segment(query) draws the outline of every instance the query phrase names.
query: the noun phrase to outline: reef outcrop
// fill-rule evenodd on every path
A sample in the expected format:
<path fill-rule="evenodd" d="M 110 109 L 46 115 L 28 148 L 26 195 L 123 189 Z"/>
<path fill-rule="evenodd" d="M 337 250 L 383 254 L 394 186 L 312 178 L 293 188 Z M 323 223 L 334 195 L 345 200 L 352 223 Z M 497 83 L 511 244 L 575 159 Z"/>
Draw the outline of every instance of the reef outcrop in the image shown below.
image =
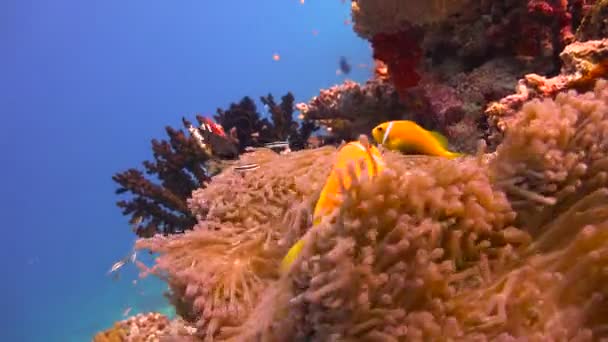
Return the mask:
<path fill-rule="evenodd" d="M 320 125 L 325 126 L 338 141 L 344 140 L 348 141 L 364 132 L 370 132 L 372 128 L 380 122 L 397 119 L 407 115 L 406 109 L 400 101 L 392 84 L 381 78 L 374 78 L 361 85 L 355 82 L 347 80 L 342 84 L 326 89 L 321 90 L 318 96 L 313 97 L 308 103 L 298 103 L 296 107 L 304 119 L 319 123 Z"/>
<path fill-rule="evenodd" d="M 388 107 L 376 104 L 378 110 L 372 114 L 359 111 L 357 115 L 343 111 L 331 101 L 318 101 L 322 97 L 348 98 L 354 86 L 348 83 L 324 90 L 307 105 L 316 112 L 332 113 L 335 118 L 349 117 L 351 121 L 368 122 L 361 130 L 390 118 L 413 119 L 427 128 L 441 131 L 448 137 L 454 148 L 470 153 L 474 152 L 477 139 L 486 139 L 489 149 L 494 150 L 501 138 L 502 124 L 496 112 L 507 111 L 514 101 L 521 103 L 523 87 L 552 88 L 552 96 L 562 88 L 558 82 L 568 82 L 585 74 L 595 65 L 600 66 L 590 74 L 604 73 L 604 64 L 595 57 L 602 54 L 602 47 L 587 41 L 592 38 L 601 41 L 604 24 L 600 13 L 605 13 L 606 1 L 539 1 L 535 0 L 499 1 L 464 0 L 460 1 L 410 1 L 388 0 L 378 1 L 356 0 L 351 2 L 354 31 L 372 44 L 374 60 L 382 63 L 383 79 L 393 86 L 384 88 L 386 94 L 398 94 L 399 105 Z M 598 76 L 587 76 L 571 86 L 583 91 L 593 88 L 593 82 L 584 81 Z M 575 55 L 589 62 L 583 65 L 567 58 Z M 364 131 L 353 132 L 348 137 L 353 139 Z M 323 118 L 327 122 L 333 122 L 326 113 Z M 516 88 L 518 94 L 508 97 Z"/>
<path fill-rule="evenodd" d="M 477 155 L 451 160 L 386 152 L 386 171 L 373 179 L 365 179 L 350 186 L 341 208 L 312 231 L 310 215 L 335 151 L 332 147 L 302 151 L 282 156 L 261 150 L 244 154 L 242 163 L 258 162 L 261 168 L 245 174 L 227 170 L 212 180 L 209 186 L 195 193 L 189 207 L 200 222 L 194 230 L 183 235 L 139 240 L 137 248 L 148 248 L 161 254 L 154 267 L 143 270 L 166 277 L 185 318 L 197 323 L 199 337 L 208 340 L 290 340 L 365 339 L 418 340 L 448 338 L 456 340 L 596 340 L 605 336 L 606 274 L 602 271 L 608 264 L 608 82 L 600 80 L 590 93 L 562 92 L 553 99 L 536 100 L 526 103 L 495 153 L 485 155 L 482 143 Z M 303 236 L 305 247 L 288 274 L 278 274 L 278 265 L 288 246 Z"/>
<path fill-rule="evenodd" d="M 141 188 L 138 194 L 155 202 L 163 201 L 186 218 L 184 234 L 141 234 L 135 246 L 159 254 L 152 266 L 137 262 L 143 276 L 154 275 L 167 281 L 170 296 L 183 325 L 191 326 L 188 338 L 198 341 L 417 341 L 440 340 L 465 341 L 593 341 L 608 339 L 608 125 L 608 40 L 604 16 L 608 2 L 579 0 L 557 1 L 522 0 L 510 1 L 459 0 L 455 1 L 353 0 L 351 6 L 355 32 L 371 43 L 376 64 L 375 75 L 363 85 L 350 81 L 323 90 L 308 102 L 295 104 L 289 93 L 277 104 L 272 96 L 262 97 L 273 121 L 261 118 L 250 98 L 234 103 L 214 117 L 227 131 L 225 139 L 237 149 L 231 162 L 185 187 L 164 189 L 143 183 L 139 175 L 117 178 L 124 190 Z M 452 148 L 468 155 L 449 159 L 384 152 L 386 170 L 376 177 L 353 182 L 344 196 L 340 207 L 312 229 L 312 213 L 337 152 L 335 146 L 316 147 L 310 135 L 321 125 L 328 130 L 332 142 L 351 140 L 385 120 L 408 119 L 446 134 Z M 168 129 L 172 141 L 154 147 L 159 160 L 179 160 L 178 168 L 191 170 L 185 159 L 167 158 L 159 151 L 192 145 L 186 138 Z M 306 243 L 288 273 L 279 272 L 279 264 L 291 246 L 301 238 Z M 267 142 L 288 140 L 293 151 L 282 155 L 262 147 Z M 213 157 L 213 152 L 196 156 L 206 166 Z M 118 324 L 115 333 L 124 334 L 125 325 Z M 164 233 L 155 226 L 147 232 Z M 148 215 L 157 211 L 144 207 Z"/>

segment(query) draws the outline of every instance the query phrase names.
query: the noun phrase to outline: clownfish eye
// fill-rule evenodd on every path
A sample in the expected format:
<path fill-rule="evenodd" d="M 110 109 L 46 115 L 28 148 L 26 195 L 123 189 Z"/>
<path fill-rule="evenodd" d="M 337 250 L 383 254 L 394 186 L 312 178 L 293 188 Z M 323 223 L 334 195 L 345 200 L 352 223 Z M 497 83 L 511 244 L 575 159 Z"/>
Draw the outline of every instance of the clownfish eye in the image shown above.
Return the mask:
<path fill-rule="evenodd" d="M 380 127 L 379 126 L 378 131 L 382 132 L 384 130 L 382 129 L 384 128 Z"/>

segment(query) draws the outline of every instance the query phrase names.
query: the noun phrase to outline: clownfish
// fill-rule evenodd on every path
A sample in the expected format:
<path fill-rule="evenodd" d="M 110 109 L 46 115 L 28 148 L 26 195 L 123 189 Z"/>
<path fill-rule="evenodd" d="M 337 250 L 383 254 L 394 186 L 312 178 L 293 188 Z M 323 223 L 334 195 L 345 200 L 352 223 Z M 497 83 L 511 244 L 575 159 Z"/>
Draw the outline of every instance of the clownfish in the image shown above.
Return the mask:
<path fill-rule="evenodd" d="M 397 121 L 391 121 L 380 124 L 372 130 L 372 135 L 377 143 L 389 149 L 411 154 L 422 154 L 452 158 L 460 157 L 462 153 L 453 152 L 449 151 L 447 139 L 441 134 L 435 131 L 430 131 L 423 128 L 414 122 L 407 120 L 401 120 Z"/>
<path fill-rule="evenodd" d="M 370 178 L 375 176 L 383 170 L 385 166 L 384 161 L 380 152 L 376 147 L 370 144 L 367 136 L 363 135 L 358 139 L 360 140 L 351 142 L 341 147 L 338 152 L 335 162 L 323 188 L 314 209 L 313 218 L 313 228 L 320 223 L 323 217 L 332 213 L 342 202 L 343 190 L 348 190 L 353 182 L 351 175 L 348 171 L 348 166 L 353 162 L 355 177 L 360 180 L 362 172 L 361 162 L 365 163 L 367 173 Z M 303 240 L 299 239 L 290 249 L 282 261 L 281 266 L 281 271 L 286 272 L 298 256 L 303 247 Z"/>

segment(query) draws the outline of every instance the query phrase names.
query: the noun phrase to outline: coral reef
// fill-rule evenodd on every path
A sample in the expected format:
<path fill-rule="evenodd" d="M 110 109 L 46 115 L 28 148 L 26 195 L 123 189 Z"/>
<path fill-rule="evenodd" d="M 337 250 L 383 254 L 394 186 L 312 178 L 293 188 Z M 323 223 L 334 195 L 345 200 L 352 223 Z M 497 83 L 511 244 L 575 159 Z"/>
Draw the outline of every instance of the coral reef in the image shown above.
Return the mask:
<path fill-rule="evenodd" d="M 608 82 L 598 81 L 592 93 L 559 93 L 555 99 L 527 103 L 495 153 L 485 155 L 482 143 L 477 155 L 453 160 L 385 152 L 386 170 L 372 180 L 365 177 L 351 185 L 340 209 L 321 222 L 317 229 L 309 230 L 311 210 L 335 152 L 329 147 L 280 156 L 262 149 L 242 155 L 242 163 L 259 163 L 259 169 L 243 174 L 228 170 L 213 178 L 209 186 L 196 192 L 189 204 L 199 222 L 195 230 L 179 236 L 142 239 L 136 245 L 161 253 L 156 265 L 145 271 L 166 276 L 185 319 L 198 322 L 200 336 L 208 340 L 265 340 L 269 341 L 338 340 L 520 340 L 595 340 L 605 338 L 608 252 Z M 278 275 L 278 263 L 288 246 L 302 236 L 306 244 L 301 254 L 288 274 Z"/>
<path fill-rule="evenodd" d="M 363 85 L 350 81 L 321 91 L 307 103 L 298 103 L 296 106 L 303 116 L 329 128 L 334 136 L 340 140 L 354 140 L 358 134 L 369 133 L 373 127 L 384 121 L 404 119 L 414 120 L 425 128 L 441 131 L 449 138 L 451 147 L 459 151 L 474 153 L 478 141 L 488 129 L 484 109 L 486 104 L 511 94 L 520 74 L 533 70 L 514 58 L 493 59 L 468 72 L 457 66 L 447 71 L 440 68 L 423 76 L 417 86 L 409 88 L 399 95 L 383 71 L 383 62 L 376 66 L 380 73 Z"/>
<path fill-rule="evenodd" d="M 145 314 L 139 314 L 122 321 L 116 322 L 113 327 L 105 331 L 99 333 L 93 338 L 93 342 L 150 342 L 173 341 L 181 341 L 186 342 L 191 341 L 195 341 L 195 335 L 196 329 L 190 326 L 181 319 L 170 320 L 164 315 L 157 313 L 149 313 Z"/>
<path fill-rule="evenodd" d="M 420 1 L 380 0 L 354 0 L 351 4 L 351 9 L 355 32 L 361 36 L 368 39 L 377 34 L 386 33 L 394 33 L 402 29 L 404 22 L 410 23 L 414 25 L 420 25 L 437 23 L 461 11 L 469 5 L 467 0 L 460 0 L 446 1 L 442 0 Z"/>
<path fill-rule="evenodd" d="M 567 1 L 541 1 L 537 0 L 495 1 L 470 0 L 466 1 L 407 1 L 389 0 L 377 1 L 357 0 L 352 2 L 352 14 L 355 32 L 371 42 L 375 59 L 381 60 L 386 67 L 386 74 L 394 86 L 410 116 L 428 129 L 436 129 L 446 134 L 455 147 L 464 152 L 473 152 L 478 137 L 488 139 L 490 149 L 494 149 L 502 136 L 497 131 L 492 117 L 488 123 L 484 113 L 488 104 L 510 94 L 517 84 L 517 80 L 530 73 L 553 75 L 558 73 L 562 64 L 560 54 L 566 46 L 575 40 L 575 32 L 579 29 L 579 36 L 601 36 L 603 22 L 601 18 L 605 5 L 600 1 L 593 7 L 594 1 L 577 0 Z M 473 86 L 485 85 L 471 98 L 471 92 L 461 93 L 460 86 Z M 495 75 L 500 84 L 495 87 L 492 83 Z"/>
<path fill-rule="evenodd" d="M 375 36 L 382 34 L 395 34 L 410 26 L 420 27 L 424 29 L 426 51 L 432 51 L 434 47 L 442 47 L 443 52 L 447 52 L 446 47 L 454 48 L 455 56 L 466 57 L 480 57 L 486 55 L 491 51 L 532 56 L 550 56 L 561 51 L 565 45 L 572 42 L 574 34 L 582 17 L 589 12 L 588 4 L 594 2 L 581 0 L 567 1 L 553 1 L 531 0 L 505 1 L 464 0 L 450 1 L 410 1 L 388 0 L 379 1 L 367 0 L 354 0 L 352 4 L 352 14 L 355 32 L 365 39 L 373 40 Z"/>
<path fill-rule="evenodd" d="M 374 77 L 362 85 L 351 81 L 323 90 L 308 102 L 295 104 L 290 92 L 277 103 L 271 94 L 260 99 L 271 116 L 264 119 L 248 96 L 214 116 L 228 133 L 225 137 L 190 129 L 192 137 L 168 128 L 169 142 L 153 142 L 156 162 L 144 164 L 149 173 L 157 175 L 163 184 L 155 185 L 134 169 L 115 176 L 121 192 L 130 191 L 140 197 L 120 205 L 136 222 L 140 216 L 150 222 L 138 230 L 137 249 L 146 249 L 159 255 L 152 266 L 137 262 L 144 276 L 151 274 L 164 278 L 170 289 L 169 296 L 181 318 L 196 327 L 189 338 L 208 341 L 430 341 L 587 341 L 608 339 L 608 138 L 608 45 L 605 0 L 526 0 L 504 1 L 466 0 L 447 1 L 353 0 L 351 6 L 355 32 L 370 41 L 376 65 Z M 301 150 L 353 139 L 382 122 L 406 118 L 447 135 L 451 148 L 471 155 L 451 160 L 424 156 L 408 156 L 385 151 L 386 170 L 372 179 L 362 177 L 347 189 L 339 207 L 312 229 L 312 212 L 336 154 L 332 146 Z M 305 247 L 288 272 L 279 273 L 279 263 L 289 248 L 301 238 Z M 198 169 L 216 158 L 236 158 L 213 176 Z M 132 329 L 121 322 L 98 338 L 123 338 Z M 294 152 L 281 155 L 261 146 L 286 140 Z M 328 137 L 311 137 L 318 125 L 327 127 Z M 300 113 L 300 123 L 293 119 L 294 106 Z"/>

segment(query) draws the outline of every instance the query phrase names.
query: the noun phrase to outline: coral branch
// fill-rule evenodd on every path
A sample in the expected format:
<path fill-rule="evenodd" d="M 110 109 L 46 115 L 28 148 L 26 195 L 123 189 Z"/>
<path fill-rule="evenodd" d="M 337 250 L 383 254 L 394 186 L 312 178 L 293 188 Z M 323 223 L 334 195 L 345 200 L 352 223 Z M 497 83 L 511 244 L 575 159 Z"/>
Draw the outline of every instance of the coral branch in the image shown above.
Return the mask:
<path fill-rule="evenodd" d="M 292 150 L 297 150 L 305 147 L 305 143 L 309 137 L 317 128 L 312 122 L 305 120 L 299 124 L 293 119 L 294 105 L 294 99 L 293 94 L 289 93 L 282 97 L 280 104 L 276 104 L 272 95 L 261 97 L 261 101 L 269 108 L 271 115 L 272 121 L 261 117 L 257 110 L 256 106 L 252 99 L 248 97 L 244 97 L 239 103 L 232 103 L 227 110 L 218 109 L 215 118 L 222 126 L 227 131 L 232 131 L 238 143 L 241 153 L 248 147 L 260 147 L 265 144 L 280 141 L 288 141 Z"/>
<path fill-rule="evenodd" d="M 206 150 L 201 149 L 195 137 L 185 135 L 183 131 L 167 127 L 166 131 L 170 141 L 153 139 L 152 144 L 154 162 L 148 161 L 143 162 L 147 173 L 160 180 L 160 184 L 155 184 L 149 179 L 145 178 L 141 170 L 131 169 L 116 174 L 111 178 L 121 186 L 116 191 L 117 195 L 130 191 L 135 197 L 129 200 L 123 200 L 116 203 L 123 210 L 123 215 L 131 215 L 131 222 L 134 226 L 134 230 L 138 236 L 151 236 L 158 232 L 165 234 L 171 234 L 191 229 L 195 221 L 188 209 L 186 199 L 190 196 L 192 191 L 202 186 L 210 179 L 204 168 L 204 164 L 210 157 Z"/>

